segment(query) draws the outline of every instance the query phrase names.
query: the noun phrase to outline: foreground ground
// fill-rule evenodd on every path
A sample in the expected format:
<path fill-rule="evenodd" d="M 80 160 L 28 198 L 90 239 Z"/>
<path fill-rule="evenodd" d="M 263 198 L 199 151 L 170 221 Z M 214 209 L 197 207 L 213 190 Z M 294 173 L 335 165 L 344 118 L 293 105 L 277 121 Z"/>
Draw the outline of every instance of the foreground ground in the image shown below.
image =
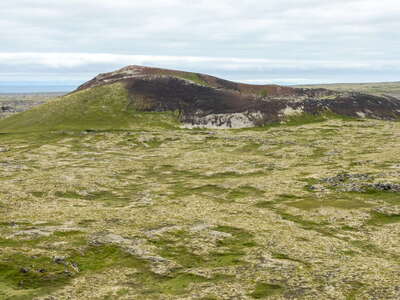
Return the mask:
<path fill-rule="evenodd" d="M 330 120 L 302 125 L 240 130 L 174 130 L 40 133 L 30 134 L 0 134 L 0 299 L 283 299 L 400 299 L 400 178 L 400 123 L 369 120 Z"/>

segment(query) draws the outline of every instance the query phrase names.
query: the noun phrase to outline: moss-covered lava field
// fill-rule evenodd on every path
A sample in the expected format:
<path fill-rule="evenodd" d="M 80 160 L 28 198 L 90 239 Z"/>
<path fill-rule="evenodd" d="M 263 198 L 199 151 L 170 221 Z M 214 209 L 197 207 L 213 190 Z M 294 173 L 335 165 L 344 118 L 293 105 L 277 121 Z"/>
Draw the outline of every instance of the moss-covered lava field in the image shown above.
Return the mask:
<path fill-rule="evenodd" d="M 146 126 L 123 130 L 69 130 L 3 133 L 0 139 L 0 299 L 310 299 L 400 299 L 400 147 L 400 122 L 363 119 L 316 118 L 308 120 L 260 128 L 221 130 L 199 129 L 193 130 L 155 126 Z"/>

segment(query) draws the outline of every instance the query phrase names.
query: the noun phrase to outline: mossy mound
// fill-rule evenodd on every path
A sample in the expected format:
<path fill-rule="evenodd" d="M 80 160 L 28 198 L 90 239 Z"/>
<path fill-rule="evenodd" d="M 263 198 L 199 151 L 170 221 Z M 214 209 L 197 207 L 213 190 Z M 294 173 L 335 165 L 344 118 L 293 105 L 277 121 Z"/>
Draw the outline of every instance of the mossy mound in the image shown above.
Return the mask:
<path fill-rule="evenodd" d="M 132 100 L 123 84 L 119 83 L 96 87 L 76 92 L 54 100 L 25 112 L 15 115 L 0 121 L 0 132 L 26 132 L 55 130 L 59 131 L 64 130 L 116 130 L 142 128 L 173 128 L 178 124 L 177 115 L 173 112 L 140 112 L 135 110 L 131 104 Z"/>

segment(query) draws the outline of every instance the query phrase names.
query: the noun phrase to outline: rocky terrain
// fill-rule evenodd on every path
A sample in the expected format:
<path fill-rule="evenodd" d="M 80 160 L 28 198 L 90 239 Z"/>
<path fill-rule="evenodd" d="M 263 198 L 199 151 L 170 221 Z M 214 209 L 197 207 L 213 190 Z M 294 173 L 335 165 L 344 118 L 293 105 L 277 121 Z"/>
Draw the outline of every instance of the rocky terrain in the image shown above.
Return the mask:
<path fill-rule="evenodd" d="M 45 103 L 52 99 L 64 95 L 61 93 L 34 93 L 30 94 L 0 94 L 0 119 L 11 115 L 15 113 L 22 112 L 30 109 L 35 106 Z"/>
<path fill-rule="evenodd" d="M 0 121 L 0 299 L 197 299 L 201 300 L 304 299 L 375 300 L 400 298 L 400 146 L 400 123 L 395 120 L 398 102 L 395 98 L 329 91 L 285 88 L 277 86 L 251 86 L 231 83 L 192 73 L 159 74 L 159 70 L 131 67 L 113 74 L 101 75 L 75 92 Z M 220 128 L 259 124 L 263 126 L 237 129 Z M 201 128 L 200 124 L 220 129 Z"/>
<path fill-rule="evenodd" d="M 115 131 L 70 131 L 6 134 L 0 135 L 0 299 L 345 299 L 400 299 L 399 237 L 400 233 L 400 172 L 399 155 L 400 123 L 374 120 L 349 120 L 331 119 L 305 124 L 291 124 L 259 129 L 215 130 L 162 129 L 144 125 L 135 130 Z"/>
<path fill-rule="evenodd" d="M 331 84 L 327 84 L 305 85 L 300 87 L 305 88 L 324 88 L 341 92 L 359 92 L 376 95 L 380 96 L 381 95 L 389 95 L 395 97 L 400 98 L 400 82 L 381 82 L 379 83 L 353 83 Z"/>

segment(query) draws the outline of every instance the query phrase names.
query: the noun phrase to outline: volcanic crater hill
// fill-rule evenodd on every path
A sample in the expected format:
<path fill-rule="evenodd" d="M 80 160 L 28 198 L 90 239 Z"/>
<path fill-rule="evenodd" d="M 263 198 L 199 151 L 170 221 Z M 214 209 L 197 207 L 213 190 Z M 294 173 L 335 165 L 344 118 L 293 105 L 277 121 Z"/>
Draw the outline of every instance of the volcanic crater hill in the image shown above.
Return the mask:
<path fill-rule="evenodd" d="M 0 123 L 0 129 L 4 130 L 36 128 L 41 129 L 110 129 L 133 128 L 138 121 L 165 126 L 174 126 L 216 128 L 238 128 L 259 126 L 277 122 L 281 122 L 293 117 L 329 114 L 343 116 L 394 120 L 400 118 L 400 100 L 391 96 L 380 96 L 351 92 L 342 92 L 325 89 L 295 88 L 276 85 L 253 85 L 234 82 L 203 74 L 138 66 L 129 66 L 113 72 L 101 74 L 82 85 L 75 91 L 56 101 L 37 107 L 30 111 L 10 117 Z"/>

